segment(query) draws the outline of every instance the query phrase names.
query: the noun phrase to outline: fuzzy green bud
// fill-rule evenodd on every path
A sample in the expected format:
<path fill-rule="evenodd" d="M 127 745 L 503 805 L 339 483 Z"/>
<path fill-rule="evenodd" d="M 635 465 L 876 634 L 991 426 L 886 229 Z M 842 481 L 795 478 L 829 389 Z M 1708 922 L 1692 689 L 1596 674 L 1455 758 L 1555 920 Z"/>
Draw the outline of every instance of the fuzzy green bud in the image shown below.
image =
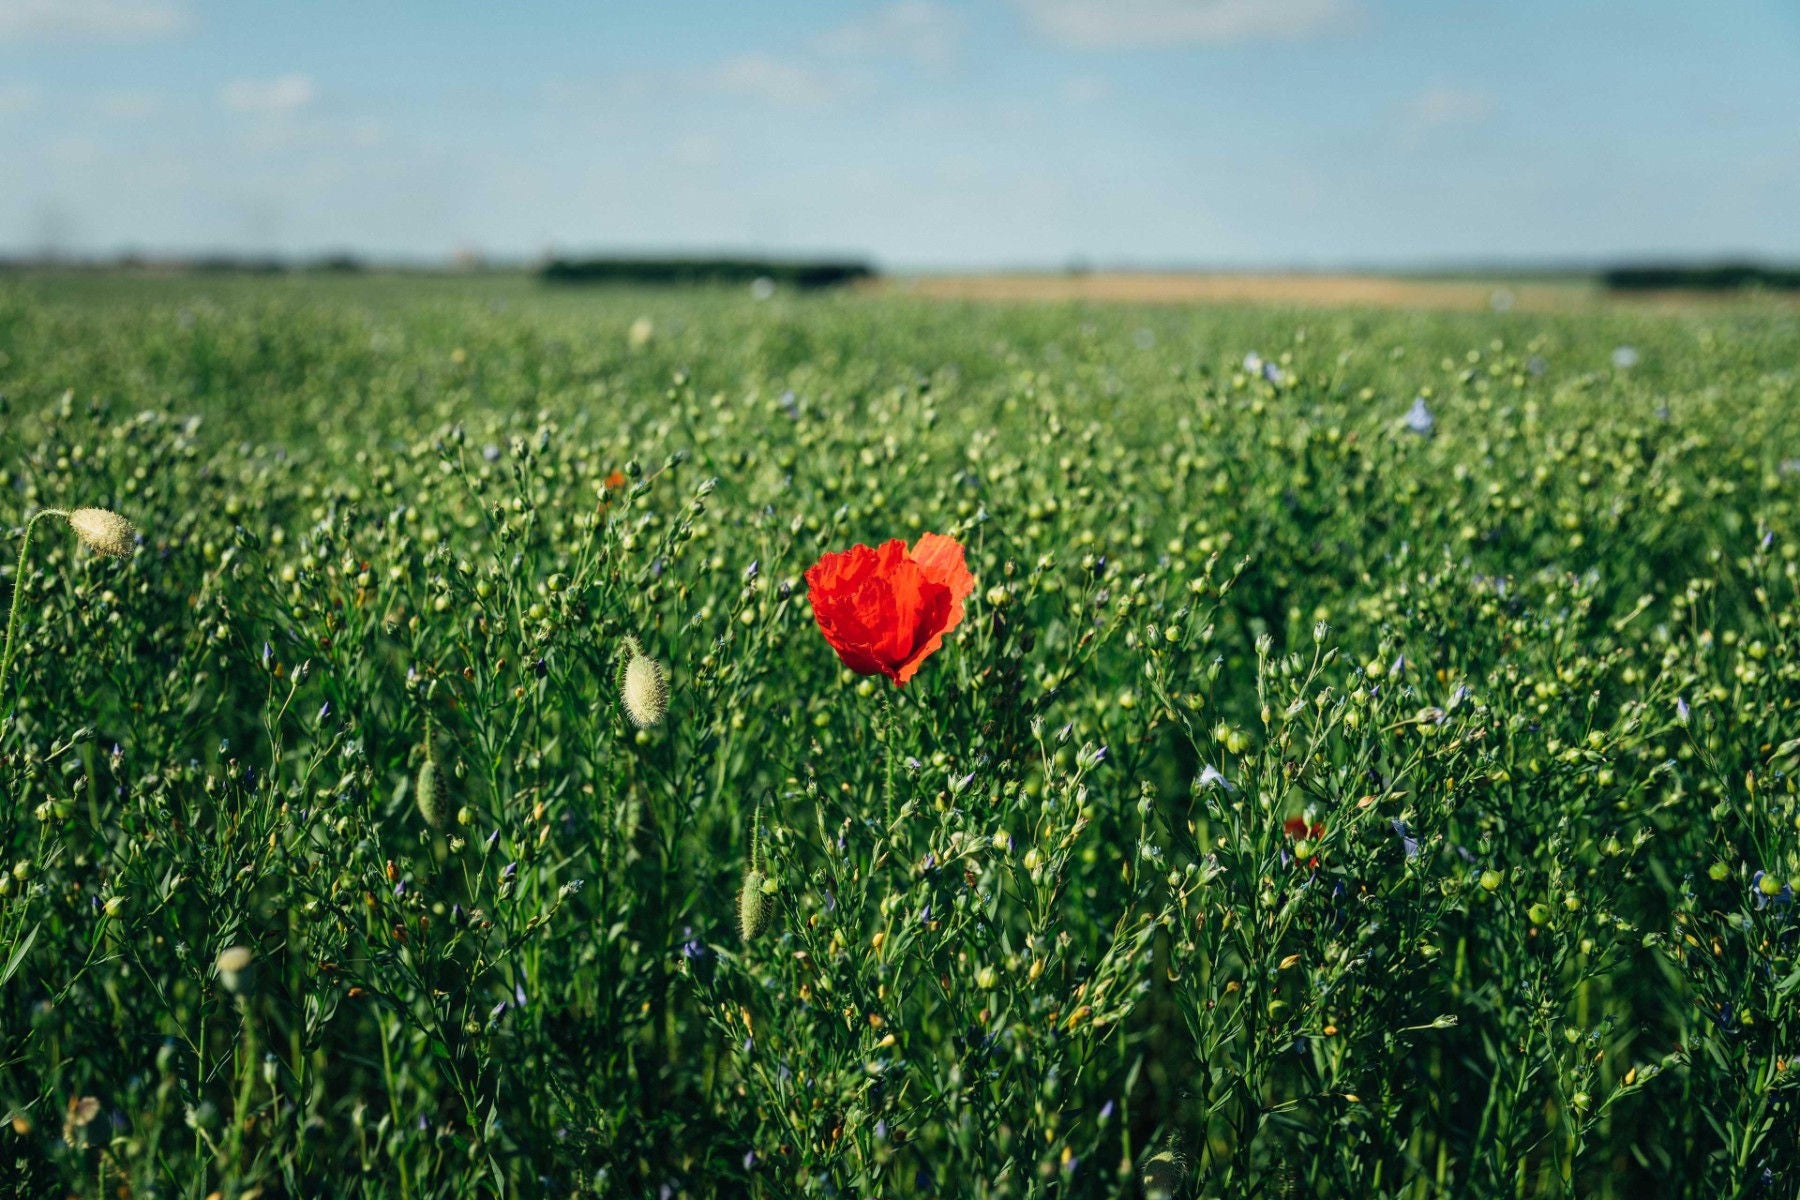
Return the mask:
<path fill-rule="evenodd" d="M 759 936 L 771 923 L 774 907 L 770 893 L 773 881 L 759 869 L 752 867 L 746 872 L 739 898 L 739 916 L 740 930 L 744 941 L 749 942 Z"/>
<path fill-rule="evenodd" d="M 421 815 L 431 828 L 440 832 L 448 828 L 453 817 L 448 804 L 448 788 L 444 775 L 434 757 L 428 755 L 419 769 L 415 781 L 416 804 Z"/>

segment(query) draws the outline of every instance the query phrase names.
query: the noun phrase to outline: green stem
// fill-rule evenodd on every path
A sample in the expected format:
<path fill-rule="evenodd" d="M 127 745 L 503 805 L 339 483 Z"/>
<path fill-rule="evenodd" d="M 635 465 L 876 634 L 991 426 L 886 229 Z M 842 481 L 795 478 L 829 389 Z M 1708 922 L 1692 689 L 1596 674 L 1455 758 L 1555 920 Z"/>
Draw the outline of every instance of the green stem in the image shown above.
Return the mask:
<path fill-rule="evenodd" d="M 4 699 L 5 691 L 14 657 L 14 648 L 25 589 L 27 559 L 33 531 L 38 521 L 48 516 L 68 517 L 64 510 L 43 509 L 31 517 L 25 525 L 14 575 L 13 592 L 5 636 L 4 649 L 0 651 L 0 700 Z"/>

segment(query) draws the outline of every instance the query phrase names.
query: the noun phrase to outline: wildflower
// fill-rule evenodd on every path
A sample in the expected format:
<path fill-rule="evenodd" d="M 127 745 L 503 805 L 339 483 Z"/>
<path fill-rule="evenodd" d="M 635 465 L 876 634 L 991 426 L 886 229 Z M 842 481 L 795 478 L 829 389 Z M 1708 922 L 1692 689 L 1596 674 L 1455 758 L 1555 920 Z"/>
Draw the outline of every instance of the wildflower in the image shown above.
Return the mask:
<path fill-rule="evenodd" d="M 1200 774 L 1195 781 L 1195 789 L 1199 790 L 1215 786 L 1227 792 L 1232 792 L 1236 789 L 1218 768 L 1209 764 L 1204 766 Z"/>
<path fill-rule="evenodd" d="M 1793 891 L 1792 886 L 1773 875 L 1760 870 L 1753 875 L 1750 892 L 1757 911 L 1765 909 L 1771 901 L 1784 905 L 1791 905 L 1793 901 Z"/>
<path fill-rule="evenodd" d="M 1284 820 L 1283 832 L 1294 844 L 1295 858 L 1306 858 L 1306 866 L 1310 869 L 1316 869 L 1320 862 L 1318 855 L 1308 853 L 1325 834 L 1327 828 L 1323 822 L 1314 822 L 1309 826 L 1304 817 L 1296 816 Z M 1287 861 L 1284 850 L 1283 861 Z"/>
<path fill-rule="evenodd" d="M 1409 827 L 1405 821 L 1398 819 L 1392 819 L 1391 824 L 1395 832 L 1401 839 L 1406 859 L 1412 859 L 1418 856 L 1420 845 L 1419 840 L 1412 834 Z"/>
<path fill-rule="evenodd" d="M 846 667 L 861 675 L 885 674 L 896 686 L 905 684 L 964 617 L 963 603 L 976 584 L 966 566 L 963 546 L 947 536 L 927 532 L 909 549 L 897 538 L 875 549 L 859 543 L 846 552 L 827 552 L 806 574 L 810 598 L 820 630 Z"/>
<path fill-rule="evenodd" d="M 1435 429 L 1435 419 L 1424 399 L 1421 395 L 1415 399 L 1405 418 L 1406 427 L 1412 432 L 1420 436 L 1429 436 Z"/>
<path fill-rule="evenodd" d="M 1620 345 L 1613 350 L 1611 360 L 1614 367 L 1623 370 L 1633 368 L 1639 361 L 1639 354 L 1635 347 L 1628 345 Z"/>

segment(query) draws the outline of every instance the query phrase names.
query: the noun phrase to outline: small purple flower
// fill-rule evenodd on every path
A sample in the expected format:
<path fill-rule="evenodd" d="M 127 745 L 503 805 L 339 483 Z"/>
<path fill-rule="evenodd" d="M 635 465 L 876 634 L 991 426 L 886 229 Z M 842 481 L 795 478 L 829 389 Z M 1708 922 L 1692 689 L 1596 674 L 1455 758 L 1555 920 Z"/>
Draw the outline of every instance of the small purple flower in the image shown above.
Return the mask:
<path fill-rule="evenodd" d="M 747 1171 L 752 1170 L 756 1164 L 757 1158 L 755 1152 L 752 1148 L 744 1153 L 742 1161 L 743 1169 Z"/>
<path fill-rule="evenodd" d="M 407 891 L 407 883 L 403 879 L 394 884 L 393 893 L 395 897 L 403 897 Z"/>
<path fill-rule="evenodd" d="M 486 849 L 491 850 L 496 846 L 499 835 L 498 829 L 496 827 L 485 840 L 484 844 Z"/>
<path fill-rule="evenodd" d="M 1098 1114 L 1099 1120 L 1103 1122 L 1109 1120 L 1115 1112 L 1115 1104 L 1112 1099 L 1108 1099 L 1103 1105 Z"/>
<path fill-rule="evenodd" d="M 753 559 L 743 572 L 743 580 L 747 583 L 755 580 L 759 572 L 759 560 Z"/>
<path fill-rule="evenodd" d="M 501 456 L 501 449 L 496 445 L 492 444 L 488 444 L 484 446 L 482 453 L 484 460 L 491 463 L 498 461 Z"/>
<path fill-rule="evenodd" d="M 1245 373 L 1253 375 L 1261 374 L 1263 366 L 1263 360 L 1257 352 L 1249 352 L 1242 361 L 1242 366 Z"/>
<path fill-rule="evenodd" d="M 1271 362 L 1264 362 L 1262 369 L 1262 377 L 1271 384 L 1279 384 L 1283 378 L 1283 374 L 1278 366 Z"/>
<path fill-rule="evenodd" d="M 885 1120 L 878 1120 L 874 1128 L 874 1132 L 877 1138 L 885 1140 L 888 1135 L 887 1126 Z"/>
<path fill-rule="evenodd" d="M 509 881 L 515 878 L 518 864 L 516 860 L 508 863 L 503 870 L 501 879 Z"/>
<path fill-rule="evenodd" d="M 1676 708 L 1678 720 L 1683 724 L 1687 724 L 1690 718 L 1691 712 L 1690 708 L 1684 697 L 1678 697 Z"/>
<path fill-rule="evenodd" d="M 515 984 L 515 1006 L 521 1008 L 526 1007 L 528 1002 L 527 995 L 521 981 Z"/>
<path fill-rule="evenodd" d="M 1623 370 L 1629 369 L 1637 365 L 1639 361 L 1639 353 L 1634 346 L 1627 345 L 1620 345 L 1612 352 L 1611 360 L 1614 367 Z"/>
<path fill-rule="evenodd" d="M 505 1001 L 501 1001 L 490 1010 L 490 1021 L 496 1020 L 504 1013 L 508 1006 Z"/>
<path fill-rule="evenodd" d="M 272 659 L 272 647 L 266 640 L 263 644 L 261 652 L 261 662 L 262 668 L 266 670 L 270 667 Z"/>
<path fill-rule="evenodd" d="M 321 707 L 317 716 L 317 722 L 322 723 L 326 720 L 330 713 L 331 709 L 330 701 L 326 701 Z"/>

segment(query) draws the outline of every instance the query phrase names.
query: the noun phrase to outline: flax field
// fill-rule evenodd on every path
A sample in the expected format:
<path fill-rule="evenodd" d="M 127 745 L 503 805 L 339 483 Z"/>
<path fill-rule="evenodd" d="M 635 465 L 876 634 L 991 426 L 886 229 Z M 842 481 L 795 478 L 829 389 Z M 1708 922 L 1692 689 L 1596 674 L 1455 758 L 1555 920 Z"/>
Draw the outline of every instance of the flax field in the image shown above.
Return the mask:
<path fill-rule="evenodd" d="M 1436 314 L 1266 307 L 984 306 L 892 294 L 547 288 L 520 278 L 183 278 L 17 275 L 0 279 L 0 596 L 14 622 L 0 679 L 0 1197 L 285 1197 L 1792 1197 L 1800 1194 L 1800 326 L 1790 308 Z M 807 582 L 823 556 L 931 535 L 961 547 L 972 582 L 959 620 L 900 683 L 833 653 Z"/>

